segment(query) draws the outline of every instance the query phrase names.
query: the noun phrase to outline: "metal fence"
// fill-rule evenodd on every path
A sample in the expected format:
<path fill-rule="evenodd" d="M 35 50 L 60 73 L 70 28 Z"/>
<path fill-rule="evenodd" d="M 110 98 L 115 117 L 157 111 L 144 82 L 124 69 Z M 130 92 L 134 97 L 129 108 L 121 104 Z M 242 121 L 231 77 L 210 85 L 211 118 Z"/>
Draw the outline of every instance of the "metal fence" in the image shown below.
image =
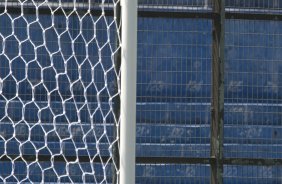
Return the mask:
<path fill-rule="evenodd" d="M 281 155 L 282 137 L 282 131 L 281 126 L 282 118 L 281 109 L 282 85 L 281 81 L 282 69 L 281 52 L 282 40 L 282 1 L 268 0 L 223 1 L 219 0 L 207 1 L 178 0 L 172 1 L 139 1 L 138 35 L 137 136 L 137 183 L 282 183 Z"/>

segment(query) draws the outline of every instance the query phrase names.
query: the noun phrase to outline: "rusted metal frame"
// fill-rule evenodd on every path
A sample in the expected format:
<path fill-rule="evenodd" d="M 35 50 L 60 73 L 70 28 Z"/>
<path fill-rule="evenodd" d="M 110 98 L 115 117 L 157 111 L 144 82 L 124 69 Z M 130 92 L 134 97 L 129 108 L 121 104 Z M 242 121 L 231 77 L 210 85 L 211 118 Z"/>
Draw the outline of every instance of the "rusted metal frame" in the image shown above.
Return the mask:
<path fill-rule="evenodd" d="M 212 184 L 223 184 L 223 131 L 224 123 L 223 125 L 224 111 L 224 27 L 225 15 L 224 0 L 213 0 L 213 13 L 217 15 L 215 17 L 212 21 L 212 89 L 211 112 L 211 139 L 210 152 L 211 164 L 210 162 L 211 170 L 211 176 L 210 180 Z"/>

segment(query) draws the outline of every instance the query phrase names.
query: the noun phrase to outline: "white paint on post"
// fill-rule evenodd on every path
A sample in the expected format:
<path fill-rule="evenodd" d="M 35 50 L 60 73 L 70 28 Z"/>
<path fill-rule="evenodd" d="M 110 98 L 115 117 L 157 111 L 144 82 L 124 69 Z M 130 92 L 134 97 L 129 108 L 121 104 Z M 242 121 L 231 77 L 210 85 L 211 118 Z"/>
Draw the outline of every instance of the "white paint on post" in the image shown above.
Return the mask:
<path fill-rule="evenodd" d="M 204 8 L 207 9 L 208 9 L 208 1 L 210 0 L 205 0 Z"/>
<path fill-rule="evenodd" d="M 120 184 L 135 184 L 135 155 L 136 133 L 136 91 L 137 59 L 137 0 L 121 0 L 121 18 L 122 24 L 121 59 L 121 112 L 120 116 L 121 120 L 120 129 Z"/>

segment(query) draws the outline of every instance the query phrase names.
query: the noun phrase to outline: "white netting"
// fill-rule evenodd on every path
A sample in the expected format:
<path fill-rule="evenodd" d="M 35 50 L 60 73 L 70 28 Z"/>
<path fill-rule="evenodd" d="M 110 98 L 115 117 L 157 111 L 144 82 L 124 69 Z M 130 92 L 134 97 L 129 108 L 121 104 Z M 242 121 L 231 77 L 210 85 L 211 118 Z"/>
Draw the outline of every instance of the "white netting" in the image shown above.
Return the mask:
<path fill-rule="evenodd" d="M 120 46 L 118 8 L 119 0 L 7 0 L 0 2 L 0 182 L 24 182 L 28 183 L 41 182 L 104 183 L 111 183 L 117 180 L 118 166 L 117 161 L 111 158 L 118 152 L 112 152 L 118 141 L 119 116 L 118 112 L 119 92 L 119 68 L 117 59 L 120 51 Z"/>

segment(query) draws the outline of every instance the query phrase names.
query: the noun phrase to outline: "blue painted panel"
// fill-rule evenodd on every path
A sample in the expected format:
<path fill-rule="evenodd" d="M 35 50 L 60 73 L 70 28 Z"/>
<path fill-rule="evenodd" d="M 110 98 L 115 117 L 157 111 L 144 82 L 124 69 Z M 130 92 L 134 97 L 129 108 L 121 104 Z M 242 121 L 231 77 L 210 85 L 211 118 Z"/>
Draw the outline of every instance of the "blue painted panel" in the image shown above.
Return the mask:
<path fill-rule="evenodd" d="M 138 101 L 200 101 L 196 96 L 202 96 L 201 101 L 209 101 L 211 77 L 211 35 L 209 31 L 211 27 L 211 21 L 205 20 L 146 18 L 139 20 L 139 29 L 138 46 Z M 58 82 L 60 86 L 59 92 L 66 98 L 70 93 L 70 85 L 79 79 L 78 67 L 81 63 L 82 72 L 81 77 L 83 82 L 76 82 L 74 86 L 77 94 L 83 94 L 83 85 L 87 86 L 93 79 L 99 91 L 104 85 L 104 72 L 111 66 L 110 53 L 110 44 L 102 49 L 102 62 L 94 68 L 94 76 L 91 75 L 91 69 L 99 60 L 96 42 L 89 44 L 88 48 L 90 52 L 89 58 L 84 63 L 86 48 L 82 36 L 77 37 L 79 32 L 78 28 L 79 22 L 78 17 L 70 17 L 69 22 L 69 27 L 73 27 L 72 31 L 61 34 L 60 45 L 62 55 L 58 53 L 50 57 L 50 53 L 58 51 L 58 39 L 54 29 L 47 30 L 43 35 L 41 26 L 37 23 L 30 24 L 30 34 L 32 42 L 28 41 L 23 42 L 22 59 L 18 57 L 18 42 L 15 37 L 23 40 L 26 36 L 25 25 L 32 22 L 34 17 L 30 15 L 24 20 L 20 20 L 15 23 L 17 30 L 13 36 L 8 36 L 13 32 L 9 28 L 12 24 L 8 16 L 1 16 L 0 31 L 5 38 L 5 55 L 1 55 L 1 77 L 4 81 L 3 94 L 8 98 L 15 97 L 16 88 L 15 81 L 23 80 L 20 84 L 19 93 L 24 95 L 20 98 L 27 99 L 31 93 L 31 85 L 36 85 L 43 79 L 46 90 L 40 85 L 36 87 L 36 97 L 39 98 L 56 87 L 55 75 L 66 71 L 66 74 L 59 75 Z M 248 99 L 248 101 L 263 102 L 267 99 L 267 103 L 276 103 L 282 96 L 281 80 L 282 68 L 280 47 L 282 42 L 278 42 L 280 29 L 282 31 L 282 24 L 278 22 L 244 21 L 242 26 L 242 21 L 226 21 L 226 88 L 225 92 L 226 102 L 242 102 Z M 104 19 L 97 22 L 97 36 L 99 48 L 107 41 L 107 35 L 103 33 L 106 28 Z M 87 22 L 91 22 L 87 16 L 83 25 L 83 37 L 90 41 L 94 33 L 90 26 Z M 59 31 L 65 28 L 65 21 L 63 17 L 58 16 L 55 27 Z M 107 75 L 110 91 L 113 91 L 115 73 L 110 71 Z M 50 16 L 40 16 L 40 24 L 46 29 L 50 23 Z M 90 93 L 86 93 L 90 102 L 96 98 Z M 77 101 L 84 101 L 83 95 L 77 95 Z M 44 43 L 43 38 L 47 39 L 46 47 L 37 47 Z M 28 82 L 25 78 L 25 72 L 27 63 Z M 100 96 L 106 96 L 103 100 L 107 100 L 107 95 L 104 90 Z M 111 34 L 110 40 L 114 40 L 114 34 Z M 76 40 L 72 48 L 71 40 Z M 169 30 L 180 31 L 174 33 Z M 247 34 L 235 34 L 239 32 Z M 14 80 L 9 73 L 13 74 Z M 194 30 L 198 33 L 190 32 Z M 73 51 L 76 56 L 72 55 Z M 53 67 L 49 68 L 52 63 Z"/>

